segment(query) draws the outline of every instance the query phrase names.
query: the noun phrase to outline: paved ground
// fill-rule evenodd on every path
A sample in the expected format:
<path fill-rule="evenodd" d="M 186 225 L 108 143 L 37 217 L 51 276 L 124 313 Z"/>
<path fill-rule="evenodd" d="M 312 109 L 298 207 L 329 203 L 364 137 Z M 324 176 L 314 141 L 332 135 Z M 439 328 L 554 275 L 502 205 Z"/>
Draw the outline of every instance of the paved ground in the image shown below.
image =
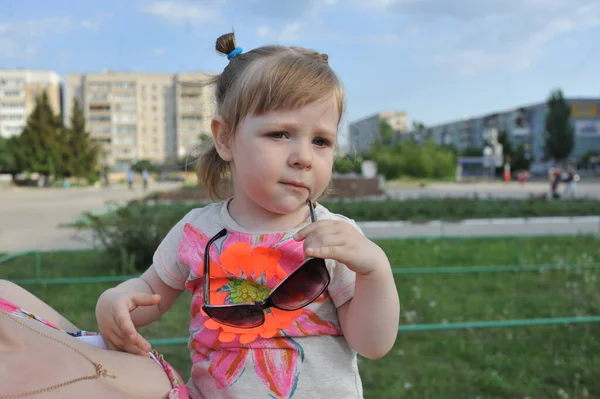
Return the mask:
<path fill-rule="evenodd" d="M 427 223 L 414 224 L 403 222 L 366 222 L 358 223 L 366 235 L 372 238 L 392 238 L 457 236 L 462 237 L 487 237 L 553 235 L 600 234 L 600 217 L 594 216 L 592 217 L 579 217 L 535 218 L 525 219 L 521 218 L 499 219 L 483 219 L 467 220 L 460 222 L 446 222 L 434 221 Z"/>
<path fill-rule="evenodd" d="M 499 182 L 495 183 L 430 183 L 421 188 L 415 183 L 390 183 L 388 192 L 392 197 L 400 199 L 409 198 L 415 198 L 427 196 L 434 197 L 472 197 L 476 195 L 481 198 L 493 197 L 494 198 L 528 198 L 532 195 L 538 196 L 549 193 L 550 189 L 548 182 L 529 182 L 523 185 L 516 182 Z M 600 198 L 600 181 L 582 181 L 576 185 L 576 196 L 581 198 L 585 197 Z M 562 193 L 564 186 L 559 186 L 559 193 Z"/>
<path fill-rule="evenodd" d="M 46 250 L 91 248 L 94 244 L 89 233 L 77 233 L 74 229 L 58 228 L 60 224 L 74 220 L 85 211 L 95 211 L 103 209 L 108 201 L 125 201 L 140 197 L 146 194 L 140 189 L 130 191 L 125 187 L 120 186 L 107 189 L 45 189 L 25 188 L 0 190 L 0 252 L 14 252 L 35 249 Z M 600 220 L 596 218 L 541 218 L 533 220 L 514 219 L 502 220 L 477 220 L 460 223 L 446 223 L 434 222 L 422 224 L 414 224 L 398 222 L 377 223 L 373 222 L 359 223 L 369 237 L 404 237 L 452 235 L 469 236 L 480 236 L 554 234 L 600 233 Z M 493 197 L 528 196 L 529 192 L 541 193 L 548 189 L 543 183 L 529 183 L 523 189 L 519 185 L 487 184 L 430 184 L 425 190 L 411 185 L 396 190 L 397 196 L 412 197 L 423 195 L 448 196 L 467 196 L 477 191 L 481 197 L 485 193 L 491 193 Z M 600 184 L 579 184 L 579 194 L 600 197 Z M 152 184 L 147 192 L 169 190 L 178 187 L 177 183 Z"/>
<path fill-rule="evenodd" d="M 107 201 L 126 201 L 141 197 L 153 191 L 170 190 L 179 185 L 175 183 L 151 184 L 149 188 L 145 193 L 140 187 L 131 191 L 124 186 L 117 186 L 110 188 L 62 189 L 13 188 L 0 191 L 0 252 L 13 252 L 34 249 L 71 249 L 90 248 L 90 235 L 75 235 L 76 231 L 72 229 L 58 228 L 59 225 L 73 220 L 86 211 L 97 211 L 105 208 Z"/>

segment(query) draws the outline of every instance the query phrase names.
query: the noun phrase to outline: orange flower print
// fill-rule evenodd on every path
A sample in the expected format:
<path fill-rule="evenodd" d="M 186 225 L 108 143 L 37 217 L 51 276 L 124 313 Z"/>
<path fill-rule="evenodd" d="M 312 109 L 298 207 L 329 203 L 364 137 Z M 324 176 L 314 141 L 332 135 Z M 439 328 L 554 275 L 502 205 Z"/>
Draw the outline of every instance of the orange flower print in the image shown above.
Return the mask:
<path fill-rule="evenodd" d="M 237 278 L 231 278 L 223 277 L 211 278 L 211 285 L 210 300 L 212 304 L 228 304 L 253 303 L 265 299 L 278 282 L 285 278 L 286 274 L 278 262 L 281 257 L 280 250 L 258 247 L 253 249 L 248 242 L 237 242 L 224 249 L 219 258 L 220 263 L 214 262 L 211 258 L 211 270 L 215 267 L 223 270 L 227 275 L 231 274 L 241 276 Z M 240 344 L 247 344 L 255 340 L 259 335 L 264 338 L 273 338 L 279 330 L 289 327 L 294 319 L 303 313 L 303 310 L 291 311 L 283 311 L 276 308 L 265 309 L 265 323 L 257 327 L 251 328 L 239 328 L 223 325 L 211 319 L 205 321 L 205 327 L 212 330 L 220 330 L 219 338 L 220 342 L 230 342 L 239 336 Z"/>
<path fill-rule="evenodd" d="M 210 376 L 217 389 L 223 389 L 234 384 L 248 366 L 253 366 L 255 374 L 264 384 L 273 398 L 292 398 L 299 378 L 299 365 L 304 359 L 303 346 L 293 338 L 315 335 L 341 335 L 340 331 L 330 322 L 321 319 L 312 311 L 306 308 L 295 311 L 285 311 L 274 308 L 265 309 L 265 323 L 255 328 L 244 329 L 223 325 L 209 318 L 201 309 L 202 304 L 203 252 L 210 237 L 188 224 L 184 229 L 178 252 L 179 261 L 190 267 L 190 276 L 185 286 L 193 295 L 191 332 L 192 338 L 190 343 L 193 363 L 192 378 L 202 380 Z M 228 232 L 224 241 L 218 241 L 209 249 L 210 267 L 210 304 L 252 303 L 263 300 L 279 282 L 304 262 L 302 244 L 281 234 L 252 235 L 236 232 Z M 322 302 L 328 298 L 325 292 L 316 302 Z"/>

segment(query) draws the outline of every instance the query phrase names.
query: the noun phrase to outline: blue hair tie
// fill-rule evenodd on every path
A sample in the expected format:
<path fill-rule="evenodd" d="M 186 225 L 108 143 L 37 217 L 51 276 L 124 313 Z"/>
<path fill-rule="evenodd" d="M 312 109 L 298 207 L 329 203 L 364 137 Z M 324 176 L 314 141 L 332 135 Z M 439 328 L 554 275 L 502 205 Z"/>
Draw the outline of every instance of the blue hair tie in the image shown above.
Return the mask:
<path fill-rule="evenodd" d="M 230 60 L 234 58 L 238 55 L 242 53 L 243 49 L 240 47 L 236 47 L 234 50 L 227 55 L 228 60 Z"/>

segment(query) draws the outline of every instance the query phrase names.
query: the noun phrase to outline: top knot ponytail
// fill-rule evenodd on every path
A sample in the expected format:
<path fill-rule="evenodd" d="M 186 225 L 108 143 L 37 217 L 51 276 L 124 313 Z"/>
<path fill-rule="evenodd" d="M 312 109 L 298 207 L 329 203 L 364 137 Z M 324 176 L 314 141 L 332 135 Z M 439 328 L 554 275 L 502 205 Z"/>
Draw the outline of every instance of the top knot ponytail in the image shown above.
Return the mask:
<path fill-rule="evenodd" d="M 236 41 L 235 35 L 232 31 L 231 33 L 227 33 L 217 38 L 215 47 L 217 52 L 226 56 L 235 50 L 237 46 Z"/>

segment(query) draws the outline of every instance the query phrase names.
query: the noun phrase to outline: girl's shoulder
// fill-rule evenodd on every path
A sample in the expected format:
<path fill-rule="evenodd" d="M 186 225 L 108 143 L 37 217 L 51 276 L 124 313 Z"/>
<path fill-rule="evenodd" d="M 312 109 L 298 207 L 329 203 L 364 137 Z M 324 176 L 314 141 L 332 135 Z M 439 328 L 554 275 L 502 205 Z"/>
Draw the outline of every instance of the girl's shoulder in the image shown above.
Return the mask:
<path fill-rule="evenodd" d="M 225 202 L 223 200 L 218 202 L 210 203 L 200 207 L 193 208 L 186 214 L 182 218 L 179 223 L 181 225 L 190 224 L 194 226 L 201 226 L 209 224 L 217 223 L 219 224 L 220 215 Z"/>

